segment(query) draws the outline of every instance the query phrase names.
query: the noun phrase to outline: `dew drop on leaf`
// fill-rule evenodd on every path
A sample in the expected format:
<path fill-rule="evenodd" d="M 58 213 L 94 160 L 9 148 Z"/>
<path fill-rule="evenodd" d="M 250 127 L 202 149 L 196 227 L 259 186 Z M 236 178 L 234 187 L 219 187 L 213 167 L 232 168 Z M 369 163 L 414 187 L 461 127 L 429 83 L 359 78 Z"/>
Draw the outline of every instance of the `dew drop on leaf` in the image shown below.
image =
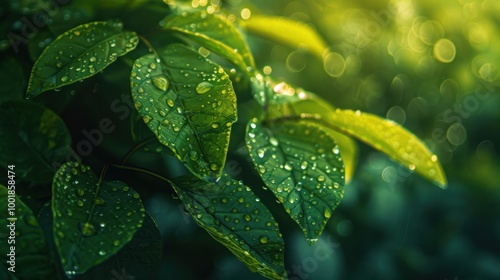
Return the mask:
<path fill-rule="evenodd" d="M 88 222 L 84 222 L 86 223 L 79 223 L 79 229 L 83 236 L 92 236 L 96 234 L 96 229 L 94 225 Z"/>
<path fill-rule="evenodd" d="M 211 83 L 207 82 L 202 82 L 198 84 L 196 88 L 196 92 L 199 94 L 203 94 L 209 91 L 210 91 L 213 86 Z"/>
<path fill-rule="evenodd" d="M 167 78 L 163 77 L 155 77 L 153 78 L 152 79 L 153 83 L 159 90 L 163 91 L 167 91 L 167 90 L 169 86 L 169 82 Z M 171 108 L 173 106 L 172 104 Z"/>

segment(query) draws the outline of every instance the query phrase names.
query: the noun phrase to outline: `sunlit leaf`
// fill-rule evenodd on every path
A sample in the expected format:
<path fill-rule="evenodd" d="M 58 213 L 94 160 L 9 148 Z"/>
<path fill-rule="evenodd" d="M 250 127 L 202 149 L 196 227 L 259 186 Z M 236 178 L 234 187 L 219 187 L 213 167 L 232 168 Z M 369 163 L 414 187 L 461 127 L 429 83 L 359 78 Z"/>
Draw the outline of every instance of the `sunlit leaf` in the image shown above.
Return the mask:
<path fill-rule="evenodd" d="M 438 160 L 437 156 L 430 151 L 421 140 L 403 127 L 396 123 L 369 113 L 362 113 L 358 111 L 336 109 L 335 111 L 319 118 L 321 123 L 330 128 L 359 139 L 364 142 L 387 155 L 410 170 L 414 171 L 442 188 L 446 187 L 447 181 L 443 170 Z"/>
<path fill-rule="evenodd" d="M 274 81 L 268 76 L 258 74 L 251 79 L 252 83 L 252 88 L 254 96 L 257 100 L 261 100 L 261 103 L 269 108 L 267 112 L 269 120 L 281 117 L 294 116 L 298 116 L 303 113 L 310 114 L 318 114 L 327 116 L 329 113 L 334 112 L 334 107 L 318 96 L 310 92 L 308 92 L 300 88 L 296 88 L 284 82 L 278 83 Z M 323 126 L 322 129 L 332 136 L 338 146 L 344 162 L 345 170 L 346 183 L 350 182 L 354 174 L 357 161 L 358 148 L 356 142 L 349 137 L 339 132 Z"/>
<path fill-rule="evenodd" d="M 210 14 L 205 11 L 200 11 L 191 13 L 183 12 L 179 15 L 173 15 L 165 19 L 165 29 L 177 32 L 196 42 L 202 46 L 224 57 L 236 66 L 245 72 L 249 72 L 248 67 L 255 70 L 254 60 L 250 50 L 239 30 L 226 18 L 218 14 Z"/>
<path fill-rule="evenodd" d="M 118 181 L 102 181 L 86 166 L 72 162 L 62 165 L 55 175 L 52 188 L 53 194 L 52 203 L 54 240 L 64 269 L 67 275 L 71 275 L 83 273 L 94 266 L 104 261 L 117 252 L 127 243 L 131 240 L 138 228 L 142 226 L 145 211 L 139 195 L 131 188 L 122 182 Z"/>
<path fill-rule="evenodd" d="M 2 230 L 0 237 L 0 249 L 2 253 L 0 256 L 1 264 L 10 267 L 14 267 L 15 271 L 14 275 L 23 279 L 48 279 L 55 275 L 54 264 L 48 256 L 48 249 L 41 229 L 37 219 L 33 214 L 30 208 L 21 201 L 15 194 L 15 186 L 9 185 L 9 189 L 0 184 L 0 205 L 6 208 L 0 212 L 0 226 Z M 7 179 L 15 182 L 15 172 L 8 174 L 14 177 Z M 9 263 L 12 259 L 14 261 Z"/>
<path fill-rule="evenodd" d="M 35 182 L 44 183 L 50 182 L 54 174 L 53 168 L 53 164 L 63 161 L 67 155 L 71 141 L 70 135 L 63 121 L 52 111 L 38 104 L 24 101 L 8 101 L 0 105 L 0 143 L 0 162 L 1 166 L 15 165 L 19 167 L 16 173 L 17 178 L 25 178 Z"/>
<path fill-rule="evenodd" d="M 178 195 L 197 224 L 204 228 L 213 238 L 228 248 L 234 255 L 248 266 L 250 270 L 255 271 L 270 279 L 281 279 L 285 278 L 284 259 L 284 243 L 278 225 L 269 211 L 254 193 L 240 181 L 234 180 L 224 173 L 220 180 L 216 183 L 210 183 L 199 180 L 191 176 L 177 179 L 174 183 L 174 188 Z"/>
<path fill-rule="evenodd" d="M 223 69 L 184 45 L 174 44 L 169 46 L 157 56 L 152 54 L 141 57 L 135 62 L 131 75 L 131 81 L 132 93 L 136 108 L 145 122 L 162 144 L 169 147 L 191 172 L 200 178 L 213 181 L 220 177 L 225 161 L 232 123 L 236 122 L 236 97 L 231 82 Z"/>
<path fill-rule="evenodd" d="M 322 59 L 324 51 L 327 49 L 326 43 L 312 27 L 302 22 L 296 21 L 288 18 L 259 15 L 252 15 L 248 20 L 242 21 L 239 24 L 250 33 L 267 38 L 292 47 L 304 49 L 312 53 L 321 59 Z"/>
<path fill-rule="evenodd" d="M 345 180 L 344 175 L 344 166 L 339 148 L 332 136 L 323 131 L 320 126 L 310 122 L 296 121 L 278 121 L 267 124 L 267 127 L 254 118 L 248 125 L 246 138 L 249 151 L 256 168 L 265 183 L 283 205 L 286 211 L 301 227 L 307 239 L 311 244 L 317 241 L 333 212 L 343 197 Z"/>
<path fill-rule="evenodd" d="M 42 53 L 38 58 L 33 67 L 30 78 L 27 91 L 27 97 L 32 98 L 45 91 L 67 85 L 90 77 L 98 73 L 116 60 L 116 58 L 125 54 L 132 50 L 137 46 L 138 38 L 134 32 L 123 32 L 121 23 L 101 22 L 93 22 L 78 26 L 62 34 L 53 41 Z"/>

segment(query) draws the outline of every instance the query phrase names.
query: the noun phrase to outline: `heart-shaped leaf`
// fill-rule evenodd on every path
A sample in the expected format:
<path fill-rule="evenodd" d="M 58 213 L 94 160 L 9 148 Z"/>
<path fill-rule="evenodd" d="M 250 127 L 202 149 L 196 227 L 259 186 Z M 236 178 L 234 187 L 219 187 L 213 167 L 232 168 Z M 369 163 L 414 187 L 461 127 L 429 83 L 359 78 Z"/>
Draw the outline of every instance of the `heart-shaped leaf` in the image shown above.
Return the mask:
<path fill-rule="evenodd" d="M 58 36 L 42 53 L 38 58 L 33 67 L 30 78 L 27 91 L 27 97 L 32 98 L 45 91 L 74 83 L 92 76 L 98 73 L 115 61 L 117 57 L 124 55 L 134 49 L 138 43 L 138 38 L 135 32 L 126 32 L 122 31 L 122 24 L 117 22 L 93 22 L 78 26 Z"/>
<path fill-rule="evenodd" d="M 284 267 L 284 243 L 277 224 L 269 211 L 254 193 L 240 181 L 233 180 L 225 172 L 217 183 L 209 183 L 190 176 L 180 178 L 175 181 L 173 186 L 178 195 L 197 224 L 203 228 L 216 240 L 228 248 L 234 255 L 248 266 L 250 270 L 255 271 L 270 279 L 283 279 L 286 275 Z"/>
<path fill-rule="evenodd" d="M 286 211 L 300 226 L 310 244 L 316 243 L 328 220 L 343 197 L 345 180 L 344 175 L 344 166 L 339 149 L 332 136 L 323 131 L 320 126 L 309 122 L 297 121 L 275 122 L 266 127 L 256 119 L 252 119 L 247 128 L 247 145 L 252 159 L 261 177 L 265 183 L 283 205 Z"/>
<path fill-rule="evenodd" d="M 0 226 L 2 229 L 2 234 L 0 234 L 0 249 L 1 253 L 0 258 L 2 265 L 7 265 L 8 271 L 15 272 L 11 275 L 25 279 L 47 279 L 52 278 L 55 274 L 55 265 L 50 257 L 48 257 L 48 249 L 41 229 L 37 219 L 33 214 L 30 208 L 23 203 L 15 193 L 15 185 L 9 185 L 8 189 L 4 186 L 0 184 L 0 205 L 6 208 L 0 212 Z M 11 171 L 9 176 L 13 176 L 13 180 L 9 180 L 15 183 L 15 173 Z M 0 279 L 10 279 L 5 276 Z"/>
<path fill-rule="evenodd" d="M 184 11 L 179 15 L 173 15 L 165 19 L 165 29 L 177 32 L 196 42 L 202 46 L 224 57 L 236 66 L 245 72 L 252 71 L 249 69 L 255 69 L 254 59 L 248 46 L 242 35 L 231 21 L 219 14 L 211 14 L 204 11 L 191 12 L 189 13 Z"/>
<path fill-rule="evenodd" d="M 63 267 L 67 275 L 71 275 L 83 273 L 94 266 L 104 261 L 117 252 L 131 240 L 138 228 L 142 226 L 145 212 L 142 202 L 138 194 L 131 188 L 122 182 L 118 181 L 100 181 L 88 166 L 70 162 L 61 166 L 54 177 L 53 184 L 52 210 L 53 214 L 53 228 L 55 243 L 60 256 Z"/>
<path fill-rule="evenodd" d="M 171 44 L 157 55 L 152 54 L 141 57 L 134 64 L 131 75 L 131 83 L 132 93 L 136 108 L 147 125 L 163 145 L 168 146 L 193 174 L 205 180 L 214 181 L 221 176 L 227 152 L 232 123 L 237 120 L 236 107 L 236 96 L 230 80 L 222 68 L 185 46 L 177 44 Z"/>
<path fill-rule="evenodd" d="M 70 135 L 63 121 L 52 111 L 38 104 L 24 101 L 7 101 L 0 105 L 0 143 L 0 164 L 4 167 L 11 165 L 15 165 L 21 167 L 16 172 L 17 178 L 25 178 L 38 183 L 49 183 L 54 175 L 53 165 L 63 161 L 69 150 L 71 140 Z"/>

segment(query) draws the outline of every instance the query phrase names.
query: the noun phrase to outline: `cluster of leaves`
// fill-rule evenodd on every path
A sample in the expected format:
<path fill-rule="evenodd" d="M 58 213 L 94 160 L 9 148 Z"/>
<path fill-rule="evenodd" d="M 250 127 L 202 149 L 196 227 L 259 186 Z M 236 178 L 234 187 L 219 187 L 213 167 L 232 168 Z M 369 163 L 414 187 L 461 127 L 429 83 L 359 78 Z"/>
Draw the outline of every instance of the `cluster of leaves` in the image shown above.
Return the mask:
<path fill-rule="evenodd" d="M 126 62 L 130 70 L 130 89 L 136 111 L 131 118 L 131 134 L 138 144 L 121 162 L 111 167 L 148 173 L 162 179 L 171 185 L 196 223 L 227 248 L 251 269 L 270 279 L 286 279 L 284 264 L 284 243 L 277 222 L 264 203 L 243 181 L 233 178 L 224 169 L 233 136 L 232 129 L 236 122 L 246 122 L 245 147 L 258 175 L 290 216 L 300 227 L 309 243 L 314 245 L 342 198 L 346 182 L 352 177 L 356 160 L 356 138 L 385 153 L 398 162 L 442 187 L 446 186 L 446 180 L 437 158 L 412 134 L 398 125 L 371 114 L 333 108 L 318 96 L 284 82 L 279 82 L 257 70 L 251 51 L 238 26 L 250 33 L 267 37 L 288 45 L 305 47 L 318 56 L 326 49 L 322 39 L 310 28 L 294 21 L 261 16 L 254 16 L 238 25 L 217 7 L 196 9 L 180 5 L 151 3 L 147 1 L 121 1 L 135 3 L 127 7 L 127 13 L 146 12 L 152 10 L 167 16 L 158 24 L 130 30 L 119 20 L 102 20 L 98 15 L 77 17 L 72 27 L 60 34 L 55 31 L 70 24 L 63 18 L 54 17 L 50 26 L 57 37 L 37 55 L 28 84 L 26 96 L 31 99 L 43 93 L 89 79 L 118 61 Z M 144 208 L 140 195 L 129 185 L 120 181 L 105 181 L 107 166 L 98 178 L 88 165 L 76 162 L 65 162 L 54 172 L 54 162 L 64 162 L 71 144 L 71 136 L 64 122 L 56 113 L 34 101 L 9 100 L 0 104 L 0 134 L 3 140 L 0 146 L 0 164 L 6 169 L 15 164 L 16 179 L 35 184 L 51 184 L 51 199 L 40 211 L 37 218 L 21 200 L 17 199 L 18 237 L 18 265 L 24 272 L 44 279 L 56 274 L 59 267 L 68 276 L 83 274 L 97 275 L 101 269 L 110 271 L 115 263 L 133 262 L 138 258 L 148 265 L 154 264 L 162 254 L 158 230 Z M 142 169 L 124 165 L 132 153 L 147 146 L 165 156 L 174 156 L 190 172 L 186 175 L 169 179 Z M 238 119 L 239 99 L 245 92 L 251 93 L 261 110 L 244 119 Z M 89 8 L 78 0 L 61 8 L 61 13 L 75 14 Z M 2 204 L 6 206 L 9 195 L 7 188 L 0 186 Z M 110 3 L 106 9 L 119 11 L 124 7 Z M 154 29 L 147 35 L 137 35 L 147 29 Z M 282 35 L 297 33 L 303 35 L 291 37 Z M 46 257 L 48 251 L 52 251 L 51 259 Z"/>

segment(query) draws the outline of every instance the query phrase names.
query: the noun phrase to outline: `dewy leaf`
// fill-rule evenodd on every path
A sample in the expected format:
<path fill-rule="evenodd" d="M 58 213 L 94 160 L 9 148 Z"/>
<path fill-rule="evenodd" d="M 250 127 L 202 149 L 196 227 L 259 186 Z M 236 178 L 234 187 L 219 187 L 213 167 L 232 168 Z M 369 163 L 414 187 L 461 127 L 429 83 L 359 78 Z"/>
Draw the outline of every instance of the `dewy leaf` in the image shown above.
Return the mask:
<path fill-rule="evenodd" d="M 9 189 L 0 184 L 0 205 L 5 208 L 0 211 L 0 226 L 2 230 L 0 237 L 0 250 L 2 253 L 0 256 L 1 264 L 15 270 L 14 276 L 24 279 L 51 279 L 55 274 L 55 265 L 48 256 L 48 249 L 41 229 L 37 219 L 33 214 L 30 208 L 23 203 L 15 194 L 15 189 L 9 185 Z"/>
<path fill-rule="evenodd" d="M 283 205 L 286 211 L 300 226 L 310 244 L 315 243 L 322 232 L 328 220 L 343 197 L 345 180 L 344 175 L 344 165 L 339 149 L 332 136 L 323 131 L 321 127 L 311 122 L 299 121 L 278 121 L 271 123 L 266 127 L 255 118 L 249 122 L 246 136 L 247 144 L 252 160 L 262 179 Z"/>
<path fill-rule="evenodd" d="M 255 69 L 254 59 L 248 46 L 242 35 L 232 22 L 221 15 L 217 14 L 210 14 L 205 11 L 191 12 L 183 12 L 179 15 L 171 15 L 165 19 L 165 29 L 177 32 L 196 42 L 202 46 L 224 57 L 236 66 L 245 72 L 249 72 Z"/>
<path fill-rule="evenodd" d="M 104 261 L 117 252 L 127 243 L 131 240 L 138 228 L 142 227 L 145 211 L 138 193 L 121 181 L 100 181 L 88 166 L 70 162 L 61 166 L 54 178 L 52 188 L 53 195 L 52 200 L 53 228 L 55 243 L 60 256 L 63 267 L 68 276 L 83 273 L 94 266 Z"/>
<path fill-rule="evenodd" d="M 102 279 L 103 274 L 108 276 L 110 272 L 116 277 L 110 279 L 154 279 L 158 275 L 157 271 L 162 259 L 163 250 L 160 232 L 150 215 L 146 213 L 142 227 L 136 231 L 131 241 L 129 242 L 113 256 L 103 263 L 92 268 L 83 275 L 82 279 Z M 123 278 L 117 277 L 122 276 Z"/>
<path fill-rule="evenodd" d="M 274 81 L 268 76 L 258 74 L 251 78 L 253 94 L 256 99 L 261 101 L 261 105 L 267 104 L 268 108 L 267 114 L 268 119 L 276 119 L 281 117 L 298 116 L 301 114 L 317 114 L 326 116 L 335 110 L 330 104 L 315 94 L 306 91 L 300 88 L 296 88 L 284 82 L 278 83 Z M 334 138 L 338 146 L 344 162 L 346 182 L 347 183 L 352 179 L 355 169 L 357 161 L 357 153 L 358 149 L 355 141 L 349 137 L 339 132 L 323 126 L 323 129 Z"/>
<path fill-rule="evenodd" d="M 25 178 L 38 183 L 47 183 L 51 181 L 54 174 L 52 167 L 53 163 L 62 162 L 67 155 L 71 141 L 70 135 L 63 121 L 52 111 L 42 106 L 35 103 L 23 101 L 8 101 L 0 105 L 0 143 L 0 165 L 6 167 L 9 165 L 15 165 L 19 167 L 16 172 L 17 179 Z"/>
<path fill-rule="evenodd" d="M 447 181 L 443 170 L 435 154 L 430 151 L 421 140 L 403 127 L 396 123 L 368 113 L 362 113 L 358 111 L 336 109 L 335 111 L 326 115 L 321 115 L 319 121 L 326 126 L 330 128 L 359 139 L 364 142 L 387 155 L 410 170 L 414 171 L 442 188 L 446 187 Z"/>
<path fill-rule="evenodd" d="M 184 177 L 175 180 L 173 187 L 191 215 L 198 225 L 202 227 L 216 240 L 228 248 L 234 255 L 248 266 L 250 270 L 255 271 L 270 279 L 282 279 L 286 277 L 284 266 L 284 243 L 278 225 L 269 211 L 254 193 L 240 181 L 234 180 L 224 173 L 220 180 L 216 183 L 211 183 L 199 180 L 192 176 Z"/>
<path fill-rule="evenodd" d="M 325 42 L 314 29 L 305 23 L 282 17 L 276 17 L 260 15 L 252 15 L 248 20 L 242 21 L 241 20 L 240 25 L 249 32 L 289 46 L 304 49 L 312 53 L 322 60 L 324 51 L 328 48 Z"/>
<path fill-rule="evenodd" d="M 223 69 L 184 45 L 172 44 L 157 55 L 152 54 L 141 57 L 134 64 L 131 75 L 131 82 L 132 94 L 136 108 L 145 122 L 163 145 L 168 146 L 193 174 L 205 180 L 216 181 L 221 175 L 227 152 L 232 124 L 236 121 L 236 96 L 231 82 Z"/>
<path fill-rule="evenodd" d="M 123 32 L 121 23 L 101 22 L 93 22 L 78 26 L 60 35 L 44 50 L 35 63 L 32 70 L 27 91 L 27 97 L 32 98 L 45 91 L 61 87 L 90 77 L 98 73 L 115 61 L 117 57 L 124 55 L 134 49 L 138 43 L 138 38 L 135 32 Z"/>

